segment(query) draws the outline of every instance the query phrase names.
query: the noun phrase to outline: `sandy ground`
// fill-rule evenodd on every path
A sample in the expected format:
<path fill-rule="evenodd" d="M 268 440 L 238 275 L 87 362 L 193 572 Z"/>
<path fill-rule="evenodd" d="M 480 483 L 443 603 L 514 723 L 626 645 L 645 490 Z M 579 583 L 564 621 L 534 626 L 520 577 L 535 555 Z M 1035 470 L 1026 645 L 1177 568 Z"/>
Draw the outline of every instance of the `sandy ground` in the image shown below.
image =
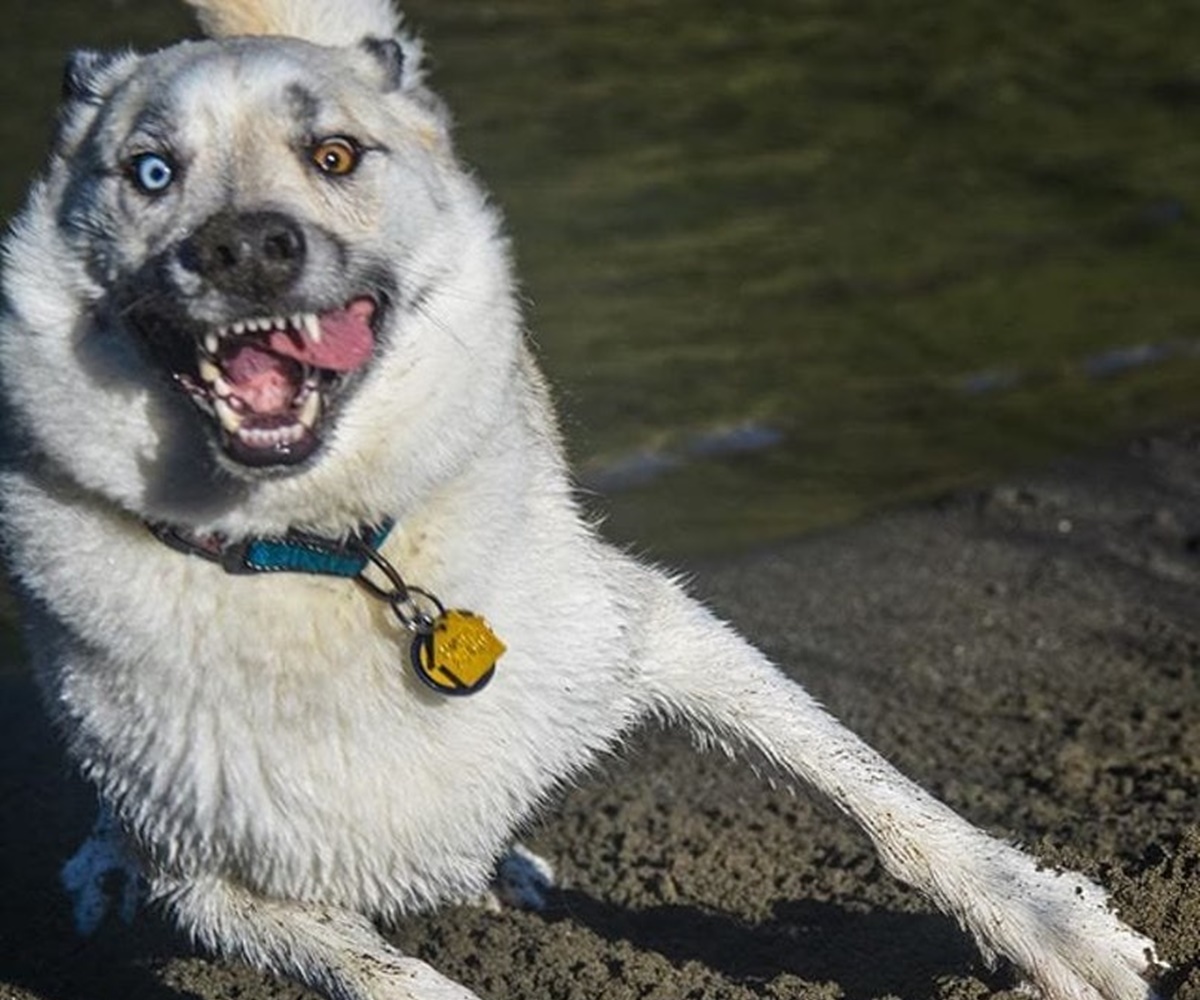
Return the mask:
<path fill-rule="evenodd" d="M 697 567 L 695 589 L 751 634 L 798 678 L 900 766 L 984 827 L 1026 843 L 1048 860 L 1082 867 L 1109 885 L 1126 919 L 1155 937 L 1174 968 L 1162 986 L 1179 1000 L 1200 998 L 1200 433 L 1178 433 L 1138 443 L 1118 453 L 1064 465 L 1048 474 L 715 565 Z M 406 923 L 394 932 L 398 941 L 489 998 L 706 998 L 980 998 L 1005 992 L 1006 974 L 985 969 L 955 926 L 885 875 L 860 836 L 820 801 L 759 783 L 746 765 L 695 752 L 678 735 L 649 731 L 546 815 L 527 840 L 557 864 L 564 886 L 542 914 L 456 909 Z M 56 885 L 56 869 L 89 826 L 91 797 L 68 773 L 26 678 L 9 670 L 0 681 L 0 864 L 0 998 L 297 998 L 307 993 L 248 971 L 199 958 L 152 914 L 79 943 Z"/>

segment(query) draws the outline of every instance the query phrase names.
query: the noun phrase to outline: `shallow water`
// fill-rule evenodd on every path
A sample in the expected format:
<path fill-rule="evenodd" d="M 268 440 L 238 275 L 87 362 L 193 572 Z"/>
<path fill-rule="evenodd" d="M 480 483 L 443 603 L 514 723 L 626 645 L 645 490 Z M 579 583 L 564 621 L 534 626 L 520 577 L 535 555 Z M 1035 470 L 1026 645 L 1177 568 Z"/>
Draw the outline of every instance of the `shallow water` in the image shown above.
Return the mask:
<path fill-rule="evenodd" d="M 572 451 L 610 534 L 665 555 L 717 550 L 793 535 L 1197 415 L 1200 284 L 1195 279 L 1200 173 L 1200 63 L 1194 53 L 1200 9 L 1187 2 L 1108 6 L 1077 0 L 1048 9 L 974 0 L 946 3 L 670 0 L 610 2 L 422 0 L 408 4 L 411 24 L 428 39 L 435 83 L 456 110 L 460 147 L 507 210 L 528 298 L 530 328 L 557 387 Z M 162 0 L 57 0 L 52 4 L 18 3 L 0 48 L 1 209 L 11 211 L 43 148 L 64 52 L 74 45 L 153 45 L 190 29 L 185 13 Z"/>

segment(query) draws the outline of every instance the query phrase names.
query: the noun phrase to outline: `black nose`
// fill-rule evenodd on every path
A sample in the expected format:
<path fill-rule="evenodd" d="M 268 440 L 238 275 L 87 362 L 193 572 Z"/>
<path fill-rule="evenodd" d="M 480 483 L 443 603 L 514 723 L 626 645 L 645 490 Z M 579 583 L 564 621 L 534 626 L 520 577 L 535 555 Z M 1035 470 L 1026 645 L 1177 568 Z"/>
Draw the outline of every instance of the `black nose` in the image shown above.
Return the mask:
<path fill-rule="evenodd" d="M 262 211 L 237 214 L 225 213 L 214 215 L 184 240 L 179 249 L 179 261 L 186 268 L 202 276 L 221 292 L 249 300 L 264 301 L 277 297 L 291 288 L 302 273 L 306 252 L 303 230 L 292 218 L 277 212 Z"/>

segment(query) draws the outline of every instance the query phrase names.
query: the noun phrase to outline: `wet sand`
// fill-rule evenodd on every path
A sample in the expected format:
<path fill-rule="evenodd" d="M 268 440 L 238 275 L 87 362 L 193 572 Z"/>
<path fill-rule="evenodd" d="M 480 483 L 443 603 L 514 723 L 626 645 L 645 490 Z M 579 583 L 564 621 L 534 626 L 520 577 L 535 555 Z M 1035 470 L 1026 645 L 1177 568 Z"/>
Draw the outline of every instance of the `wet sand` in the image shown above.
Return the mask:
<path fill-rule="evenodd" d="M 973 821 L 1031 847 L 1044 859 L 1085 869 L 1110 887 L 1125 919 L 1156 938 L 1172 969 L 1162 986 L 1178 1000 L 1200 999 L 1200 432 L 1177 432 L 923 508 L 888 514 L 861 525 L 695 569 L 694 589 L 740 626 L 869 741 Z M 884 873 L 862 837 L 820 800 L 756 781 L 748 765 L 695 751 L 679 735 L 652 730 L 566 795 L 527 835 L 529 844 L 556 863 L 563 885 L 544 914 L 455 909 L 404 923 L 395 940 L 489 998 L 776 1000 L 832 997 L 971 1000 L 1005 995 L 1010 979 L 983 966 L 957 928 Z M 26 678 L 9 670 L 0 676 L 0 859 L 0 998 L 297 998 L 305 992 L 241 968 L 202 959 L 151 913 L 129 928 L 109 924 L 87 943 L 75 939 L 55 870 L 87 831 L 92 806 L 88 791 L 70 776 Z"/>

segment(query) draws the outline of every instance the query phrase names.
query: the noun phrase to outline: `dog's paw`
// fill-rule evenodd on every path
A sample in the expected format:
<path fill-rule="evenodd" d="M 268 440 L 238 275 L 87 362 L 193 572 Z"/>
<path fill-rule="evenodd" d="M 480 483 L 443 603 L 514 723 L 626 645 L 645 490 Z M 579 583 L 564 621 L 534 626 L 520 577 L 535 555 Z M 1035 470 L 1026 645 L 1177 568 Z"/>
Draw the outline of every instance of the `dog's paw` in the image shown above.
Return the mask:
<path fill-rule="evenodd" d="M 1038 970 L 1037 979 L 1023 979 L 1017 990 L 1036 1000 L 1162 1000 L 1153 983 L 1170 968 L 1167 964 L 1155 959 L 1148 949 L 1139 954 L 1105 955 L 1100 960 L 1111 964 L 1102 969 L 1097 965 L 1094 969 L 1081 970 L 1063 965 L 1058 967 L 1048 966 Z"/>
<path fill-rule="evenodd" d="M 985 956 L 1003 955 L 1014 962 L 1039 996 L 1052 1000 L 1155 1000 L 1154 980 L 1167 968 L 1157 957 L 1153 942 L 1124 924 L 1110 906 L 1104 890 L 1079 873 L 1043 868 L 1026 856 L 1006 848 L 994 855 L 985 886 L 967 895 L 963 921 L 971 927 Z"/>
<path fill-rule="evenodd" d="M 71 899 L 75 926 L 80 936 L 89 936 L 94 933 L 115 902 L 117 915 L 126 923 L 130 923 L 135 915 L 142 886 L 140 868 L 127 849 L 119 825 L 103 806 L 90 835 L 63 867 L 60 874 L 61 882 Z"/>
<path fill-rule="evenodd" d="M 539 911 L 545 908 L 547 894 L 555 885 L 554 869 L 550 863 L 521 844 L 515 843 L 497 866 L 497 870 L 484 904 L 492 909 L 509 908 Z"/>

